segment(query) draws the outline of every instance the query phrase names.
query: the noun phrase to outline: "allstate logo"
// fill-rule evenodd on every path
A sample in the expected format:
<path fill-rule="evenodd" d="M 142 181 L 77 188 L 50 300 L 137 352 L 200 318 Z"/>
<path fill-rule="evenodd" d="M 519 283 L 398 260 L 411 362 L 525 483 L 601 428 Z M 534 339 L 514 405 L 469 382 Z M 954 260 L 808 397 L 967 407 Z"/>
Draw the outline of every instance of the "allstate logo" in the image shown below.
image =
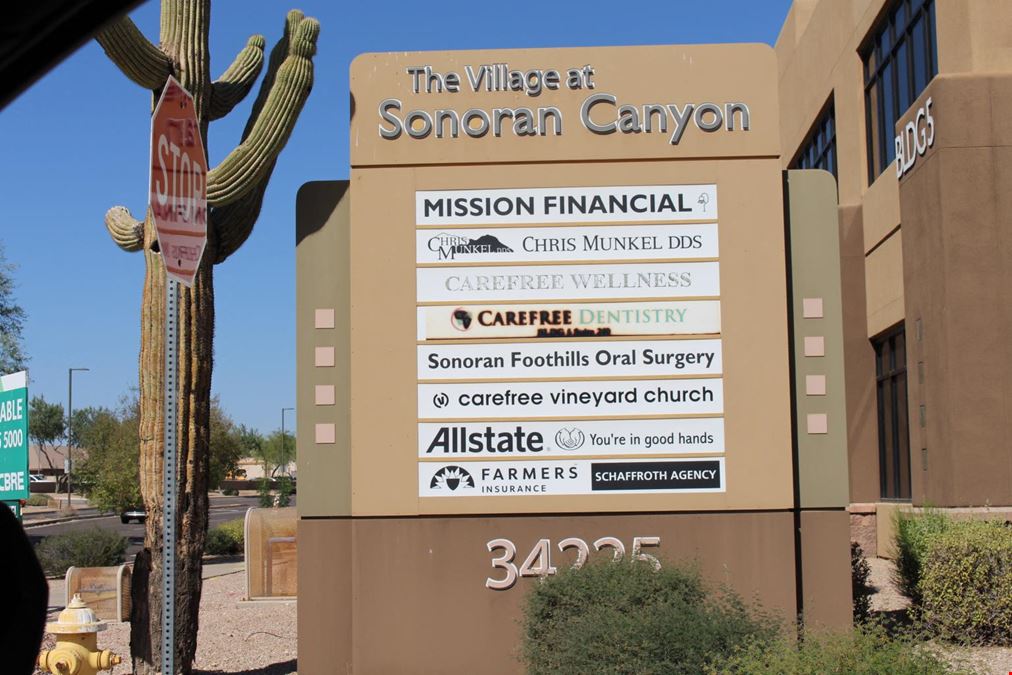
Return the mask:
<path fill-rule="evenodd" d="M 474 488 L 475 484 L 473 479 L 469 472 L 459 466 L 451 465 L 439 469 L 434 475 L 430 482 L 430 488 L 438 490 L 445 489 L 452 491 L 456 491 L 459 487 Z"/>
<path fill-rule="evenodd" d="M 555 434 L 555 442 L 562 450 L 572 451 L 581 448 L 585 441 L 585 434 L 578 428 L 575 427 L 571 428 L 562 428 Z"/>

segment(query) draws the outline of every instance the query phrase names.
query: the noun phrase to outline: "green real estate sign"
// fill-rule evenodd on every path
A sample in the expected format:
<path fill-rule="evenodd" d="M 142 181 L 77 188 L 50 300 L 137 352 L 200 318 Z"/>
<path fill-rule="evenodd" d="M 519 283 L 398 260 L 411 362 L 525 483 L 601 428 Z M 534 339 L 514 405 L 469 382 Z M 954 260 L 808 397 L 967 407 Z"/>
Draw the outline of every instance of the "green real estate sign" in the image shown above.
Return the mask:
<path fill-rule="evenodd" d="M 23 371 L 15 374 L 0 376 L 0 501 L 11 501 L 29 497 L 28 455 L 28 397 L 26 372 Z"/>

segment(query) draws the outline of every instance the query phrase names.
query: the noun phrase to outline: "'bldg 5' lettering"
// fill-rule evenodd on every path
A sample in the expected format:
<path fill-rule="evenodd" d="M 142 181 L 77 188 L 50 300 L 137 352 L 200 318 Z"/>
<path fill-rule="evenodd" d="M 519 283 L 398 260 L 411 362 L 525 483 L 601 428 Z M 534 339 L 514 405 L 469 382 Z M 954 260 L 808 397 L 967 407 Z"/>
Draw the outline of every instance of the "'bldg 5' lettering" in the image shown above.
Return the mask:
<path fill-rule="evenodd" d="M 933 146 L 935 135 L 935 127 L 933 117 L 931 113 L 932 98 L 929 97 L 923 106 L 917 110 L 914 120 L 907 122 L 902 131 L 895 139 L 896 168 L 897 177 L 901 177 L 914 166 L 917 156 L 923 156 L 928 148 Z"/>

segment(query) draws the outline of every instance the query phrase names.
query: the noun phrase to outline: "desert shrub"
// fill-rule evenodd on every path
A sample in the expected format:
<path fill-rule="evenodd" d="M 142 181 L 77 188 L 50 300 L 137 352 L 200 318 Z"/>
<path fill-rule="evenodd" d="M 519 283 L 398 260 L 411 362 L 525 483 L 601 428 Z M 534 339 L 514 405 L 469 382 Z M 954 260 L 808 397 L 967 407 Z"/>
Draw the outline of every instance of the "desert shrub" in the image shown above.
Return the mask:
<path fill-rule="evenodd" d="M 722 675 L 821 675 L 828 673 L 847 675 L 938 675 L 958 672 L 925 647 L 906 637 L 890 638 L 880 626 L 869 625 L 856 628 L 852 631 L 808 633 L 800 643 L 792 639 L 782 638 L 766 642 L 753 641 L 727 659 L 711 668 L 710 673 Z"/>
<path fill-rule="evenodd" d="M 47 495 L 41 494 L 31 494 L 25 502 L 25 506 L 48 506 L 50 501 Z"/>
<path fill-rule="evenodd" d="M 94 567 L 118 565 L 122 562 L 127 546 L 127 538 L 109 530 L 97 528 L 50 536 L 41 541 L 36 547 L 36 554 L 43 569 L 50 575 L 64 575 L 68 567 Z"/>
<path fill-rule="evenodd" d="M 946 639 L 975 644 L 1012 645 L 1012 529 L 997 521 L 964 521 L 956 523 L 931 541 L 924 559 L 919 589 L 921 596 L 921 618 L 925 626 L 935 634 Z"/>
<path fill-rule="evenodd" d="M 953 521 L 942 512 L 927 510 L 921 513 L 906 513 L 897 511 L 895 518 L 895 537 L 896 569 L 894 580 L 899 590 L 917 605 L 921 602 L 919 586 L 924 557 L 933 538 L 944 532 L 952 526 Z"/>
<path fill-rule="evenodd" d="M 272 481 L 267 478 L 261 478 L 258 482 L 258 490 L 259 506 L 262 508 L 272 508 L 275 504 L 275 496 L 272 492 Z"/>
<path fill-rule="evenodd" d="M 286 507 L 290 505 L 291 501 L 291 495 L 293 494 L 294 490 L 293 480 L 288 475 L 284 475 L 277 478 L 278 494 L 276 505 L 280 507 Z"/>
<path fill-rule="evenodd" d="M 244 552 L 244 519 L 240 518 L 225 522 L 209 530 L 205 546 L 205 553 L 212 555 L 232 555 Z"/>
<path fill-rule="evenodd" d="M 869 565 L 863 554 L 861 546 L 856 542 L 851 542 L 851 568 L 852 582 L 853 616 L 854 622 L 863 623 L 869 618 L 871 598 L 874 593 L 874 589 L 869 582 L 871 570 Z"/>
<path fill-rule="evenodd" d="M 660 571 L 645 563 L 595 561 L 577 570 L 568 568 L 532 587 L 524 601 L 521 658 L 531 675 L 552 673 L 667 674 L 700 674 L 708 662 L 751 640 L 769 640 L 777 631 L 775 623 L 760 612 L 750 612 L 739 598 L 728 591 L 714 591 L 706 586 L 694 568 L 666 563 Z"/>

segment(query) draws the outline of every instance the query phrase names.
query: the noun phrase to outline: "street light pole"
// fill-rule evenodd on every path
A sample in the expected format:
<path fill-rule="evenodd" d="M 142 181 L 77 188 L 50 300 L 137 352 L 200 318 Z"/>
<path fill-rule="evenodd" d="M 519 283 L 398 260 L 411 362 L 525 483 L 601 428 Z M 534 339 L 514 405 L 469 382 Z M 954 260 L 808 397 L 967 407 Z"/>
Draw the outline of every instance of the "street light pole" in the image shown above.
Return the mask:
<path fill-rule="evenodd" d="M 76 371 L 89 371 L 89 368 L 68 368 L 68 401 L 67 424 L 67 451 L 66 472 L 65 470 L 67 485 L 67 509 L 70 510 L 71 506 L 71 468 L 72 460 L 71 456 L 72 438 L 72 399 L 73 373 Z"/>
<path fill-rule="evenodd" d="M 286 448 L 285 419 L 285 411 L 294 411 L 294 408 L 289 407 L 285 408 L 284 406 L 281 410 L 281 429 L 282 433 L 281 440 L 281 455 L 283 466 L 283 474 L 288 475 Z"/>

